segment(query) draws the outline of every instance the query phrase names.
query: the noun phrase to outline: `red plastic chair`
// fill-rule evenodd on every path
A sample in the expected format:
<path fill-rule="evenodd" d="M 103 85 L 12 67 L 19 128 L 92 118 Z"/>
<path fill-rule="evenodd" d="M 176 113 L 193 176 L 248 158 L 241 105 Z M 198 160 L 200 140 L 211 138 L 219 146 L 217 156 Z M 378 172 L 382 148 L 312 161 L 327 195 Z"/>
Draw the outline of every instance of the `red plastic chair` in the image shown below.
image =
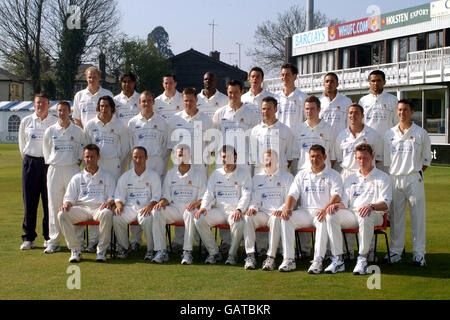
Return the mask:
<path fill-rule="evenodd" d="M 299 228 L 295 230 L 295 235 L 297 255 L 300 258 L 302 258 L 301 247 L 301 243 L 299 235 L 299 232 L 308 232 L 312 233 L 312 243 L 313 249 L 314 251 L 315 240 L 315 236 L 316 228 L 314 227 L 310 227 L 312 228 Z"/>
<path fill-rule="evenodd" d="M 98 221 L 88 220 L 90 221 L 86 221 L 75 223 L 75 225 L 80 226 L 85 226 L 84 237 L 86 241 L 86 245 L 90 244 L 89 243 L 89 226 L 96 226 L 100 225 L 99 221 Z M 112 245 L 116 242 L 115 241 L 114 231 L 112 227 L 111 232 L 110 251 L 110 256 L 112 259 L 115 255 L 115 250 L 112 249 L 116 247 Z"/>

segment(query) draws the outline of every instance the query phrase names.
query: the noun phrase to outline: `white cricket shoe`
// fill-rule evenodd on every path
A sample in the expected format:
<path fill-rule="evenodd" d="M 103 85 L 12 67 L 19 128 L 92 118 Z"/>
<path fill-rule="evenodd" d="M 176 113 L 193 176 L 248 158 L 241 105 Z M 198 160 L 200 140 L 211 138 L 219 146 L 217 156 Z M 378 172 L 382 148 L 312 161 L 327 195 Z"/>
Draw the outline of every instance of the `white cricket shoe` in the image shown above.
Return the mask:
<path fill-rule="evenodd" d="M 252 270 L 256 269 L 256 261 L 255 256 L 252 252 L 252 254 L 248 254 L 245 260 L 244 270 Z"/>
<path fill-rule="evenodd" d="M 20 250 L 30 250 L 35 247 L 35 245 L 33 241 L 24 241 L 20 247 Z"/>
<path fill-rule="evenodd" d="M 267 271 L 271 271 L 275 270 L 275 259 L 269 256 L 267 256 L 267 257 L 263 263 L 262 270 Z"/>
<path fill-rule="evenodd" d="M 322 265 L 323 259 L 322 257 L 316 257 L 312 262 L 311 260 L 311 265 L 308 270 L 308 273 L 311 274 L 319 274 L 322 272 L 323 268 L 323 263 Z"/>
<path fill-rule="evenodd" d="M 211 254 L 208 255 L 205 261 L 205 264 L 215 264 L 219 261 L 222 260 L 222 256 L 221 256 L 220 252 L 218 253 L 213 255 Z"/>
<path fill-rule="evenodd" d="M 69 262 L 71 263 L 75 263 L 80 262 L 81 258 L 81 251 L 75 250 L 72 249 L 71 252 L 71 257 L 69 258 Z"/>
<path fill-rule="evenodd" d="M 147 251 L 145 257 L 144 255 L 144 260 L 149 260 L 151 261 L 154 257 L 153 251 Z"/>
<path fill-rule="evenodd" d="M 400 262 L 401 260 L 401 256 L 395 253 L 391 253 L 390 256 L 390 262 L 391 264 Z M 384 264 L 385 263 L 389 263 L 388 255 L 387 253 L 383 259 Z"/>
<path fill-rule="evenodd" d="M 183 252 L 181 264 L 185 265 L 189 265 L 193 264 L 193 257 L 191 251 L 188 251 L 187 250 L 183 251 Z"/>
<path fill-rule="evenodd" d="M 236 265 L 237 263 L 237 256 L 233 255 L 228 255 L 227 260 L 225 262 L 226 265 Z"/>
<path fill-rule="evenodd" d="M 96 261 L 99 262 L 106 262 L 107 258 L 106 257 L 106 251 L 102 251 L 104 252 L 98 252 L 96 257 Z"/>
<path fill-rule="evenodd" d="M 353 274 L 356 275 L 363 275 L 367 274 L 367 258 L 362 256 L 358 256 L 357 261 L 357 263 L 353 271 Z"/>
<path fill-rule="evenodd" d="M 159 250 L 156 255 L 151 261 L 159 264 L 163 264 L 161 263 L 169 261 L 169 258 L 167 250 Z"/>
<path fill-rule="evenodd" d="M 289 272 L 295 270 L 296 270 L 296 266 L 295 259 L 284 259 L 278 269 L 281 272 Z"/>
<path fill-rule="evenodd" d="M 426 266 L 426 262 L 424 256 L 423 256 L 418 255 L 414 256 L 413 260 L 413 264 L 417 266 L 424 267 L 422 266 Z"/>
<path fill-rule="evenodd" d="M 335 256 L 334 257 L 333 255 L 331 264 L 324 270 L 326 274 L 327 273 L 330 274 L 334 274 L 338 272 L 342 272 L 345 271 L 345 266 L 344 261 L 341 257 Z"/>
<path fill-rule="evenodd" d="M 60 247 L 61 246 L 49 245 L 48 245 L 44 251 L 44 253 L 49 254 L 56 253 L 54 252 L 59 252 L 61 250 Z"/>

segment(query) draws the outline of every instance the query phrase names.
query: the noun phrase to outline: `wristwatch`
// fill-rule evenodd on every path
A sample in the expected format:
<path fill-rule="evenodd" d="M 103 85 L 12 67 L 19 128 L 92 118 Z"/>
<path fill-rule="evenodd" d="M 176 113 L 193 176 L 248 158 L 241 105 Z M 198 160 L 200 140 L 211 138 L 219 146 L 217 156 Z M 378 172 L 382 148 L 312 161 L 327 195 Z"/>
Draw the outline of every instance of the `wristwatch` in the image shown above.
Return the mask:
<path fill-rule="evenodd" d="M 375 210 L 374 206 L 375 205 L 371 203 L 370 205 L 369 203 L 369 207 L 372 208 L 370 209 L 374 211 Z"/>

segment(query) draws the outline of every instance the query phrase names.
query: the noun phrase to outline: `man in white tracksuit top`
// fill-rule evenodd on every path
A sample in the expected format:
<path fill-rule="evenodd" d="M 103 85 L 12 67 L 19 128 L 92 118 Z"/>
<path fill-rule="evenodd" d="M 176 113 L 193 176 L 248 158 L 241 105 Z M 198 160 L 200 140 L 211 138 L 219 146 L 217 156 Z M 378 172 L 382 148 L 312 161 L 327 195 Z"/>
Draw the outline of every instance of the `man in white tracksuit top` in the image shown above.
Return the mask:
<path fill-rule="evenodd" d="M 269 226 L 268 238 L 269 246 L 267 252 L 267 257 L 263 264 L 262 269 L 268 271 L 274 270 L 275 266 L 275 259 L 280 239 L 280 229 L 281 215 L 288 192 L 294 178 L 288 171 L 279 169 L 278 158 L 276 151 L 270 149 L 265 151 L 263 156 L 264 170 L 262 173 L 258 174 L 253 177 L 253 186 L 252 199 L 249 208 L 244 216 L 245 221 L 244 230 L 245 249 L 247 256 L 245 264 L 245 269 L 256 269 L 255 249 L 256 229 L 260 227 L 264 227 Z"/>
<path fill-rule="evenodd" d="M 184 234 L 182 264 L 193 264 L 193 259 L 192 254 L 195 232 L 194 215 L 200 206 L 203 195 L 206 189 L 207 179 L 204 170 L 190 164 L 191 160 L 190 149 L 187 145 L 180 144 L 175 148 L 176 156 L 174 169 L 169 170 L 164 180 L 162 193 L 163 197 L 154 208 L 153 213 L 154 220 L 153 227 L 153 233 L 155 250 L 159 253 L 154 257 L 153 261 L 160 264 L 168 259 L 166 239 L 166 224 L 170 224 L 176 222 L 184 222 Z"/>
<path fill-rule="evenodd" d="M 147 251 L 144 260 L 151 260 L 153 257 L 153 239 L 152 228 L 153 220 L 152 211 L 155 204 L 160 200 L 161 194 L 161 183 L 159 175 L 152 170 L 146 168 L 147 153 L 145 148 L 138 146 L 133 149 L 132 154 L 133 168 L 124 173 L 119 179 L 115 191 L 115 200 L 116 208 L 114 212 L 113 222 L 115 234 L 120 247 L 118 255 L 118 258 L 126 258 L 129 249 L 128 230 L 128 226 L 132 221 L 137 221 L 143 230 L 147 241 Z"/>
<path fill-rule="evenodd" d="M 210 230 L 212 226 L 220 224 L 229 224 L 231 233 L 231 246 L 228 253 L 228 257 L 225 263 L 233 265 L 237 264 L 237 252 L 243 233 L 244 225 L 243 214 L 247 209 L 251 198 L 252 186 L 252 179 L 247 169 L 243 168 L 239 168 L 236 164 L 237 154 L 235 150 L 232 146 L 223 146 L 221 154 L 223 167 L 215 170 L 211 175 L 208 182 L 207 189 L 202 199 L 201 207 L 195 214 L 195 225 L 200 236 L 208 251 L 209 255 L 205 262 L 213 264 L 221 258 L 218 256 L 219 250 L 215 240 Z"/>
<path fill-rule="evenodd" d="M 425 209 L 424 172 L 431 163 L 431 143 L 428 134 L 425 130 L 414 123 L 411 119 L 414 109 L 412 101 L 408 100 L 400 100 L 398 104 L 398 111 L 399 123 L 385 133 L 384 140 L 384 163 L 389 169 L 393 190 L 393 199 L 391 207 L 390 223 L 391 257 L 393 263 L 400 261 L 404 246 L 405 228 L 406 203 L 408 201 L 411 220 L 413 251 L 413 263 L 419 266 L 425 266 L 425 247 L 426 243 L 425 228 Z"/>
<path fill-rule="evenodd" d="M 325 163 L 326 158 L 325 149 L 320 145 L 312 145 L 309 152 L 311 164 L 311 168 L 300 171 L 296 176 L 289 190 L 284 209 L 282 213 L 281 230 L 281 236 L 284 250 L 282 263 L 279 267 L 279 271 L 288 272 L 296 269 L 294 248 L 295 236 L 295 229 L 316 227 L 316 234 L 314 256 L 314 260 L 308 272 L 311 273 L 317 273 L 312 270 L 315 261 L 322 261 L 325 255 L 328 241 L 328 237 L 326 221 L 326 211 L 329 206 L 340 201 L 342 194 L 342 181 L 338 172 L 326 166 Z M 300 197 L 300 205 L 298 209 L 294 211 L 295 205 Z"/>
<path fill-rule="evenodd" d="M 216 89 L 217 81 L 217 77 L 211 72 L 206 72 L 203 77 L 203 81 L 204 87 L 197 96 L 198 100 L 197 106 L 200 111 L 204 113 L 212 120 L 214 113 L 220 108 L 224 106 L 228 103 L 228 96 Z"/>
<path fill-rule="evenodd" d="M 83 159 L 86 165 L 85 169 L 73 176 L 69 183 L 64 199 L 64 203 L 58 215 L 58 219 L 69 249 L 71 250 L 71 256 L 68 262 L 79 262 L 81 259 L 81 239 L 76 233 L 76 228 L 75 223 L 92 220 L 100 222 L 99 229 L 99 240 L 97 248 L 97 256 L 96 260 L 100 262 L 106 261 L 106 251 L 109 246 L 110 242 L 114 199 L 115 180 L 111 174 L 98 166 L 98 160 L 100 157 L 100 151 L 97 145 L 89 144 L 83 148 Z"/>
<path fill-rule="evenodd" d="M 355 173 L 347 177 L 344 182 L 344 191 L 341 203 L 330 206 L 328 211 L 327 220 L 327 225 L 331 248 L 333 256 L 331 265 L 325 269 L 326 273 L 342 272 L 346 268 L 343 264 L 339 267 L 336 265 L 337 261 L 342 260 L 343 248 L 342 243 L 343 237 L 341 229 L 359 229 L 359 254 L 356 265 L 353 271 L 355 275 L 367 274 L 367 269 L 368 255 L 373 237 L 374 233 L 374 227 L 383 224 L 383 212 L 387 210 L 392 198 L 392 191 L 390 179 L 388 175 L 375 167 L 373 163 L 374 157 L 374 153 L 370 144 L 361 144 L 356 147 L 355 156 L 357 162 L 359 166 L 359 170 Z"/>
<path fill-rule="evenodd" d="M 63 204 L 64 195 L 68 184 L 73 176 L 80 171 L 80 164 L 83 157 L 83 148 L 85 144 L 85 138 L 83 130 L 71 122 L 69 117 L 71 109 L 70 104 L 66 101 L 61 101 L 57 105 L 58 122 L 47 129 L 44 134 L 43 149 L 45 161 L 49 166 L 47 174 L 47 180 L 49 211 L 49 246 L 43 251 L 46 253 L 53 253 L 60 250 L 61 230 L 57 216 L 59 210 Z"/>

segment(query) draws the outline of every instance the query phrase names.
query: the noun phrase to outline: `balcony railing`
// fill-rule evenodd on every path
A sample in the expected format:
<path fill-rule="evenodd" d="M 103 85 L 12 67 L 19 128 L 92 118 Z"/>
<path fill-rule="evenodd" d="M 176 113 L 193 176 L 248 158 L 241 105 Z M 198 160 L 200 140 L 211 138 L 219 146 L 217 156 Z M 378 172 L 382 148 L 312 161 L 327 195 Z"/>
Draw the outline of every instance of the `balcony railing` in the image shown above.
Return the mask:
<path fill-rule="evenodd" d="M 339 79 L 339 90 L 364 90 L 369 88 L 368 77 L 371 71 L 378 69 L 382 70 L 386 76 L 386 87 L 431 83 L 450 81 L 450 47 L 441 48 L 408 53 L 408 60 L 406 61 L 386 64 L 374 65 L 356 68 L 337 70 L 331 71 L 338 75 Z M 323 91 L 323 78 L 329 71 L 324 71 L 311 74 L 299 75 L 296 81 L 296 86 L 306 93 L 317 93 Z M 283 90 L 283 85 L 280 78 L 264 79 L 264 88 L 272 92 L 277 92 Z"/>

